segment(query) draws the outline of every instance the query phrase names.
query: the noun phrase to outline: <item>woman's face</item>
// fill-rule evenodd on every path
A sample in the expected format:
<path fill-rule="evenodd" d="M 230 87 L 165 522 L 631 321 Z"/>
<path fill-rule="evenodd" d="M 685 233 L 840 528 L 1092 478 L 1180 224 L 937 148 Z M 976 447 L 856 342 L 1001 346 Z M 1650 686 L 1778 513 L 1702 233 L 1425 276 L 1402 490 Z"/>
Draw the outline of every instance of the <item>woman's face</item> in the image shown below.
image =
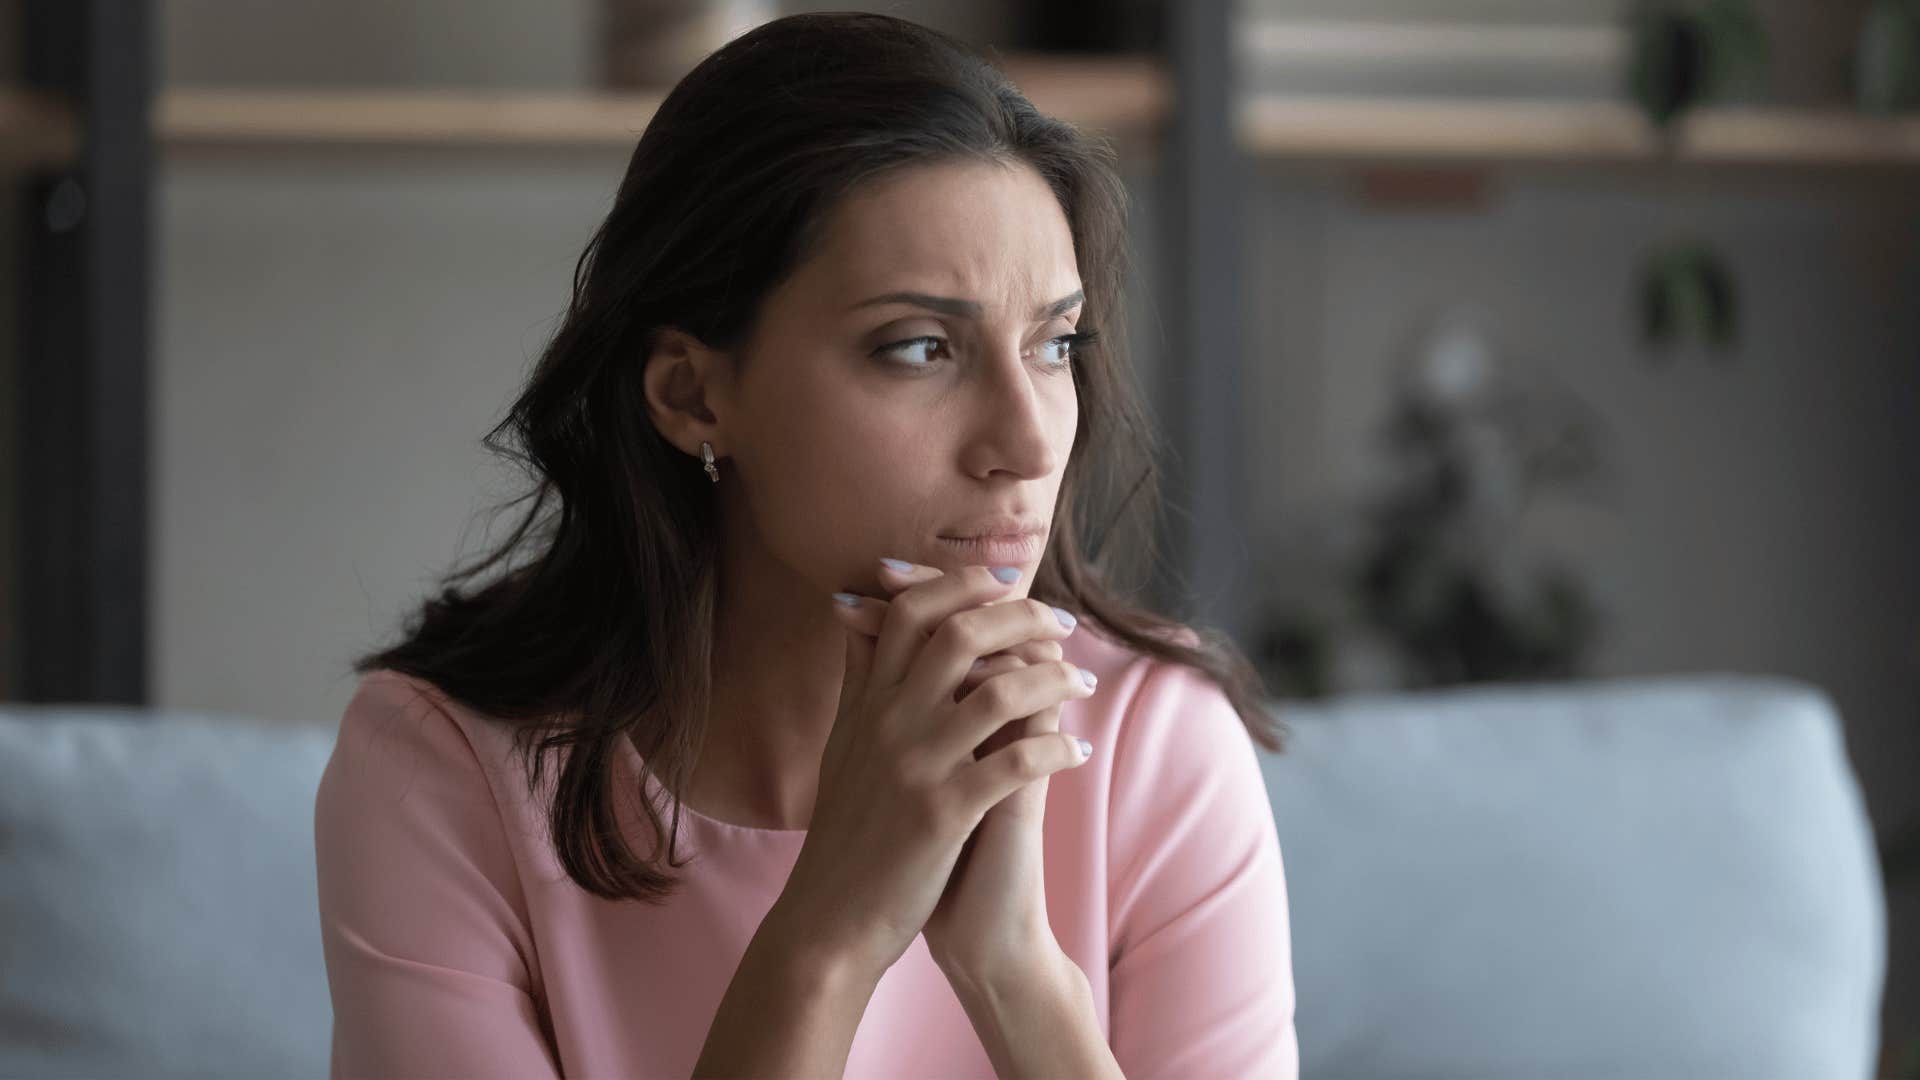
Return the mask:
<path fill-rule="evenodd" d="M 876 559 L 888 556 L 949 569 L 975 563 L 1020 566 L 1023 596 L 1047 543 L 1056 497 L 1079 419 L 1071 346 L 1058 338 L 1076 331 L 1082 287 L 1068 221 L 1046 182 L 1029 167 L 972 164 L 912 167 L 875 180 L 841 202 L 824 224 L 822 246 L 769 296 L 720 420 L 737 500 L 731 506 L 771 555 L 824 592 L 851 588 L 878 595 Z M 1006 530 L 995 519 L 1017 519 L 1041 530 L 1023 544 L 997 548 L 948 538 Z"/>

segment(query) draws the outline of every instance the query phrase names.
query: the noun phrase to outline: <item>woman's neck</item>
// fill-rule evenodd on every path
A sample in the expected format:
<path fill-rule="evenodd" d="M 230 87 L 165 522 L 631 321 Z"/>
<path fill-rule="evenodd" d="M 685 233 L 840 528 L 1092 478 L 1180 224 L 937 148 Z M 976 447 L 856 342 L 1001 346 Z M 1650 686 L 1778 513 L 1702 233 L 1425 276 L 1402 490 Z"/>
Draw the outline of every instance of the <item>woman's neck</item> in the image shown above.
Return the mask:
<path fill-rule="evenodd" d="M 729 823 L 761 828 L 805 829 L 815 800 L 821 759 L 837 713 L 844 662 L 844 630 L 827 606 L 829 598 L 773 560 L 740 552 L 722 564 L 715 613 L 712 691 L 706 738 L 686 801 L 701 813 Z"/>

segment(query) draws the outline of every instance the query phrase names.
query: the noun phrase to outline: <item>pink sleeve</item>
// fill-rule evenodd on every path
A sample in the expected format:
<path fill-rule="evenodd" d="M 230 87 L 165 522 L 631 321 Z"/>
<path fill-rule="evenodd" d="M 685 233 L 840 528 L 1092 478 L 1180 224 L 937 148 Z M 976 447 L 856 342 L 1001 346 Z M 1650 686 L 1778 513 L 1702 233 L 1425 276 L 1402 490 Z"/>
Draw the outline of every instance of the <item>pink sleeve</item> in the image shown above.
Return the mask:
<path fill-rule="evenodd" d="M 1218 1077 L 1296 1079 L 1298 1070 L 1288 906 L 1280 848 L 1254 742 L 1226 696 L 1210 678 L 1183 665 L 1156 661 L 1121 724 L 1115 755 L 1109 819 L 1110 1005 L 1110 1046 L 1128 1080 Z"/>
<path fill-rule="evenodd" d="M 558 1077 L 557 1063 L 538 1018 L 526 961 L 531 946 L 522 914 L 526 910 L 497 806 L 466 734 L 437 702 L 391 671 L 366 676 L 345 712 L 336 745 L 319 785 L 315 807 L 315 842 L 322 941 L 334 1012 L 331 1077 L 381 1076 Z"/>

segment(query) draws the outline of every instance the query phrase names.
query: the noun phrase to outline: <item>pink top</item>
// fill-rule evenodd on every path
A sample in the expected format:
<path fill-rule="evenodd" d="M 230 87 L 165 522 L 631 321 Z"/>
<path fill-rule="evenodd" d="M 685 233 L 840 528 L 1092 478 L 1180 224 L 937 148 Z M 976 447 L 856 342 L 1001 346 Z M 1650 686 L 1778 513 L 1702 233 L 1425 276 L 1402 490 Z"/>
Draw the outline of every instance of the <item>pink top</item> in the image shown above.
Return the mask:
<path fill-rule="evenodd" d="M 320 918 L 334 1013 L 332 1076 L 689 1077 L 740 957 L 786 881 L 807 832 L 745 828 L 682 810 L 680 886 L 664 906 L 602 900 L 570 881 L 547 845 L 544 820 L 511 753 L 510 734 L 419 680 L 380 670 L 360 681 L 317 792 L 315 830 Z M 1050 777 L 1045 825 L 1046 893 L 1054 936 L 1089 978 L 1100 1028 L 1129 1079 L 1298 1077 L 1288 909 L 1281 854 L 1255 746 L 1222 692 L 1205 676 L 1097 637 L 1086 619 L 1063 643 L 1066 658 L 1100 675 L 1095 695 L 1062 705 L 1061 727 L 1094 743 L 1090 761 Z M 980 1039 L 920 937 L 878 983 L 851 1045 L 846 1077 L 994 1077 Z M 629 742 L 623 742 L 616 775 L 662 794 Z M 629 834 L 639 853 L 653 850 L 649 833 Z M 628 827 L 647 829 L 637 805 Z"/>

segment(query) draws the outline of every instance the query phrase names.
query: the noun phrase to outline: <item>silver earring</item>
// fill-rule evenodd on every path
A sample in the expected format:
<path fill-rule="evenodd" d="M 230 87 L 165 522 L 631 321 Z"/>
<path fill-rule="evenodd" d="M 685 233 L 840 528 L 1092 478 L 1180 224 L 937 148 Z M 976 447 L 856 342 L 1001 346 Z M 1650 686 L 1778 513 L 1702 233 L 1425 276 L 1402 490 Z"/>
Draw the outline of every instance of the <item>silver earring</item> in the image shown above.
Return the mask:
<path fill-rule="evenodd" d="M 711 481 L 717 483 L 719 479 L 712 448 L 710 442 L 702 441 L 701 446 L 701 452 L 704 463 L 704 468 Z"/>

